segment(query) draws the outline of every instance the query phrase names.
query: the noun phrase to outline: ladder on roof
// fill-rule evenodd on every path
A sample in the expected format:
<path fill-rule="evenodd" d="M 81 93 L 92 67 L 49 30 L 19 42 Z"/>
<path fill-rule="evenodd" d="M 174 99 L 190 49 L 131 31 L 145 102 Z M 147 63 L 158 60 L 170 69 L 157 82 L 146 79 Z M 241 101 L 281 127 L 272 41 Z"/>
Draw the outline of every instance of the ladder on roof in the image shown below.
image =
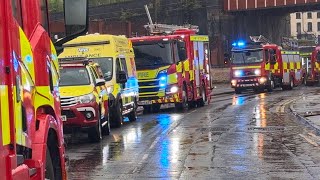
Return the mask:
<path fill-rule="evenodd" d="M 178 30 L 191 30 L 196 32 L 197 34 L 199 31 L 199 27 L 191 24 L 181 26 L 177 25 L 159 24 L 156 23 L 155 25 L 153 22 L 147 5 L 146 5 L 144 6 L 149 20 L 149 24 L 144 26 L 145 29 L 151 34 L 171 34 Z"/>
<path fill-rule="evenodd" d="M 272 44 L 272 42 L 268 39 L 262 35 L 258 36 L 250 36 L 251 41 L 255 42 L 256 43 L 268 44 Z"/>

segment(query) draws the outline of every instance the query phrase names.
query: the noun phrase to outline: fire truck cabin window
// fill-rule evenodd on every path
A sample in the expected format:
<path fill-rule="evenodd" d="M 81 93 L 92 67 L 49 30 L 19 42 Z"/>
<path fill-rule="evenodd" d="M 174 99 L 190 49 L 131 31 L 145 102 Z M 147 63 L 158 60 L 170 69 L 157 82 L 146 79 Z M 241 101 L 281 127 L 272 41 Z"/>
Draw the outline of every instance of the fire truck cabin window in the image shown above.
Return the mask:
<path fill-rule="evenodd" d="M 252 50 L 236 51 L 232 52 L 232 63 L 235 64 L 247 64 L 258 63 L 262 62 L 263 58 L 263 51 L 262 49 L 258 49 L 256 50 Z"/>
<path fill-rule="evenodd" d="M 177 44 L 178 48 L 178 52 L 180 61 L 183 61 L 187 59 L 187 55 L 186 46 L 185 42 L 181 40 L 180 42 L 179 40 Z"/>
<path fill-rule="evenodd" d="M 22 11 L 21 4 L 21 0 L 11 0 L 12 4 L 11 5 L 12 9 L 12 13 L 14 17 L 22 29 L 23 29 Z"/>

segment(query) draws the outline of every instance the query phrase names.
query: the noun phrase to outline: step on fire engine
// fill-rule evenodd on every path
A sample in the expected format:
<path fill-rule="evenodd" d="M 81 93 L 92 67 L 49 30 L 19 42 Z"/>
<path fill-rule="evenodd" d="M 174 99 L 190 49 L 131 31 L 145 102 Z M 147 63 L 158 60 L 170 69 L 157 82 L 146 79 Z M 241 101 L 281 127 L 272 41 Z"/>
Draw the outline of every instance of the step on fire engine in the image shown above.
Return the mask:
<path fill-rule="evenodd" d="M 150 24 L 144 27 L 149 31 L 150 35 L 141 37 L 131 38 L 135 54 L 136 64 L 138 74 L 139 88 L 139 105 L 144 107 L 145 112 L 156 112 L 160 110 L 161 104 L 170 103 L 174 103 L 177 109 L 182 110 L 194 105 L 202 106 L 209 101 L 211 88 L 209 79 L 210 69 L 209 40 L 208 36 L 196 35 L 199 27 L 190 25 L 186 26 L 181 26 L 161 24 L 153 24 L 147 7 L 145 5 Z"/>
<path fill-rule="evenodd" d="M 240 41 L 233 43 L 233 47 L 232 51 L 230 77 L 231 75 L 231 85 L 237 94 L 241 93 L 242 90 L 247 89 L 253 89 L 257 92 L 265 91 L 263 90 L 266 89 L 270 92 L 276 87 L 282 87 L 283 90 L 289 90 L 303 82 L 306 78 L 306 72 L 302 65 L 302 61 L 299 55 L 299 51 L 294 49 L 298 48 L 296 43 L 285 43 L 289 50 L 286 50 L 282 47 L 272 43 L 266 38 L 262 36 L 251 36 L 251 42 Z"/>
<path fill-rule="evenodd" d="M 49 28 L 48 8 L 46 0 L 30 0 L 26 1 L 16 0 L 2 0 L 0 3 L 0 75 L 0 147 L 0 179 L 10 180 L 15 179 L 20 180 L 35 179 L 39 180 L 44 179 L 67 179 L 65 165 L 65 155 L 60 106 L 59 93 L 58 89 L 59 81 L 59 68 L 56 50 L 47 31 Z M 88 19 L 87 12 L 88 4 L 86 0 L 65 0 L 64 4 L 66 31 L 67 36 L 55 44 L 60 46 L 65 42 L 87 31 Z"/>

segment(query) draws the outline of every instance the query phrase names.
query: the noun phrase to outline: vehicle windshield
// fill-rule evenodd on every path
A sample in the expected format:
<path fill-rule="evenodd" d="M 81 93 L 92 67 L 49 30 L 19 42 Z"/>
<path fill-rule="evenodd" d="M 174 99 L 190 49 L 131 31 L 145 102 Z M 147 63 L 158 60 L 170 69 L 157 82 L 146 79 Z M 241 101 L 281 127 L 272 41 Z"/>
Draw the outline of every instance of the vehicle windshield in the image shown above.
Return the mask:
<path fill-rule="evenodd" d="M 258 63 L 263 61 L 263 51 L 261 50 L 252 50 L 248 51 L 244 50 L 245 51 L 233 51 L 232 54 L 232 64 L 247 64 Z"/>
<path fill-rule="evenodd" d="M 63 67 L 61 68 L 60 69 L 61 76 L 60 81 L 60 86 L 75 86 L 86 85 L 90 85 L 90 78 L 87 69 L 84 67 Z"/>
<path fill-rule="evenodd" d="M 99 64 L 103 73 L 104 78 L 106 81 L 110 81 L 112 79 L 113 75 L 113 58 L 109 57 L 105 57 L 107 58 L 90 58 L 90 60 Z"/>
<path fill-rule="evenodd" d="M 171 51 L 171 47 L 169 42 L 149 42 L 151 43 L 136 44 L 133 46 L 135 54 L 135 58 L 137 69 L 142 69 L 148 67 L 156 67 L 173 64 L 173 60 Z"/>

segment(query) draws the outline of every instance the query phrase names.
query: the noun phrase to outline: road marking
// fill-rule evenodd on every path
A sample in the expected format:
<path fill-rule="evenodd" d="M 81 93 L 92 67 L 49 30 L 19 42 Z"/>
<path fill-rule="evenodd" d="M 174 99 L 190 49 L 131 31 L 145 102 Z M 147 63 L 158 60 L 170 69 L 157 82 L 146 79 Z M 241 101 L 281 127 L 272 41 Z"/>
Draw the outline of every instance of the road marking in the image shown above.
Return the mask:
<path fill-rule="evenodd" d="M 276 112 L 281 113 L 285 113 L 285 107 L 297 99 L 290 99 L 288 100 L 287 100 L 283 102 L 278 106 L 277 105 Z"/>
<path fill-rule="evenodd" d="M 320 146 L 315 142 L 309 138 L 302 134 L 299 134 L 299 136 L 303 137 L 307 142 L 316 147 Z"/>
<path fill-rule="evenodd" d="M 143 159 L 143 161 L 147 159 L 149 155 L 150 154 L 145 154 L 142 159 Z"/>
<path fill-rule="evenodd" d="M 155 145 L 159 142 L 160 138 L 161 137 L 157 137 L 154 142 L 153 142 L 149 148 L 149 150 L 154 149 Z"/>

